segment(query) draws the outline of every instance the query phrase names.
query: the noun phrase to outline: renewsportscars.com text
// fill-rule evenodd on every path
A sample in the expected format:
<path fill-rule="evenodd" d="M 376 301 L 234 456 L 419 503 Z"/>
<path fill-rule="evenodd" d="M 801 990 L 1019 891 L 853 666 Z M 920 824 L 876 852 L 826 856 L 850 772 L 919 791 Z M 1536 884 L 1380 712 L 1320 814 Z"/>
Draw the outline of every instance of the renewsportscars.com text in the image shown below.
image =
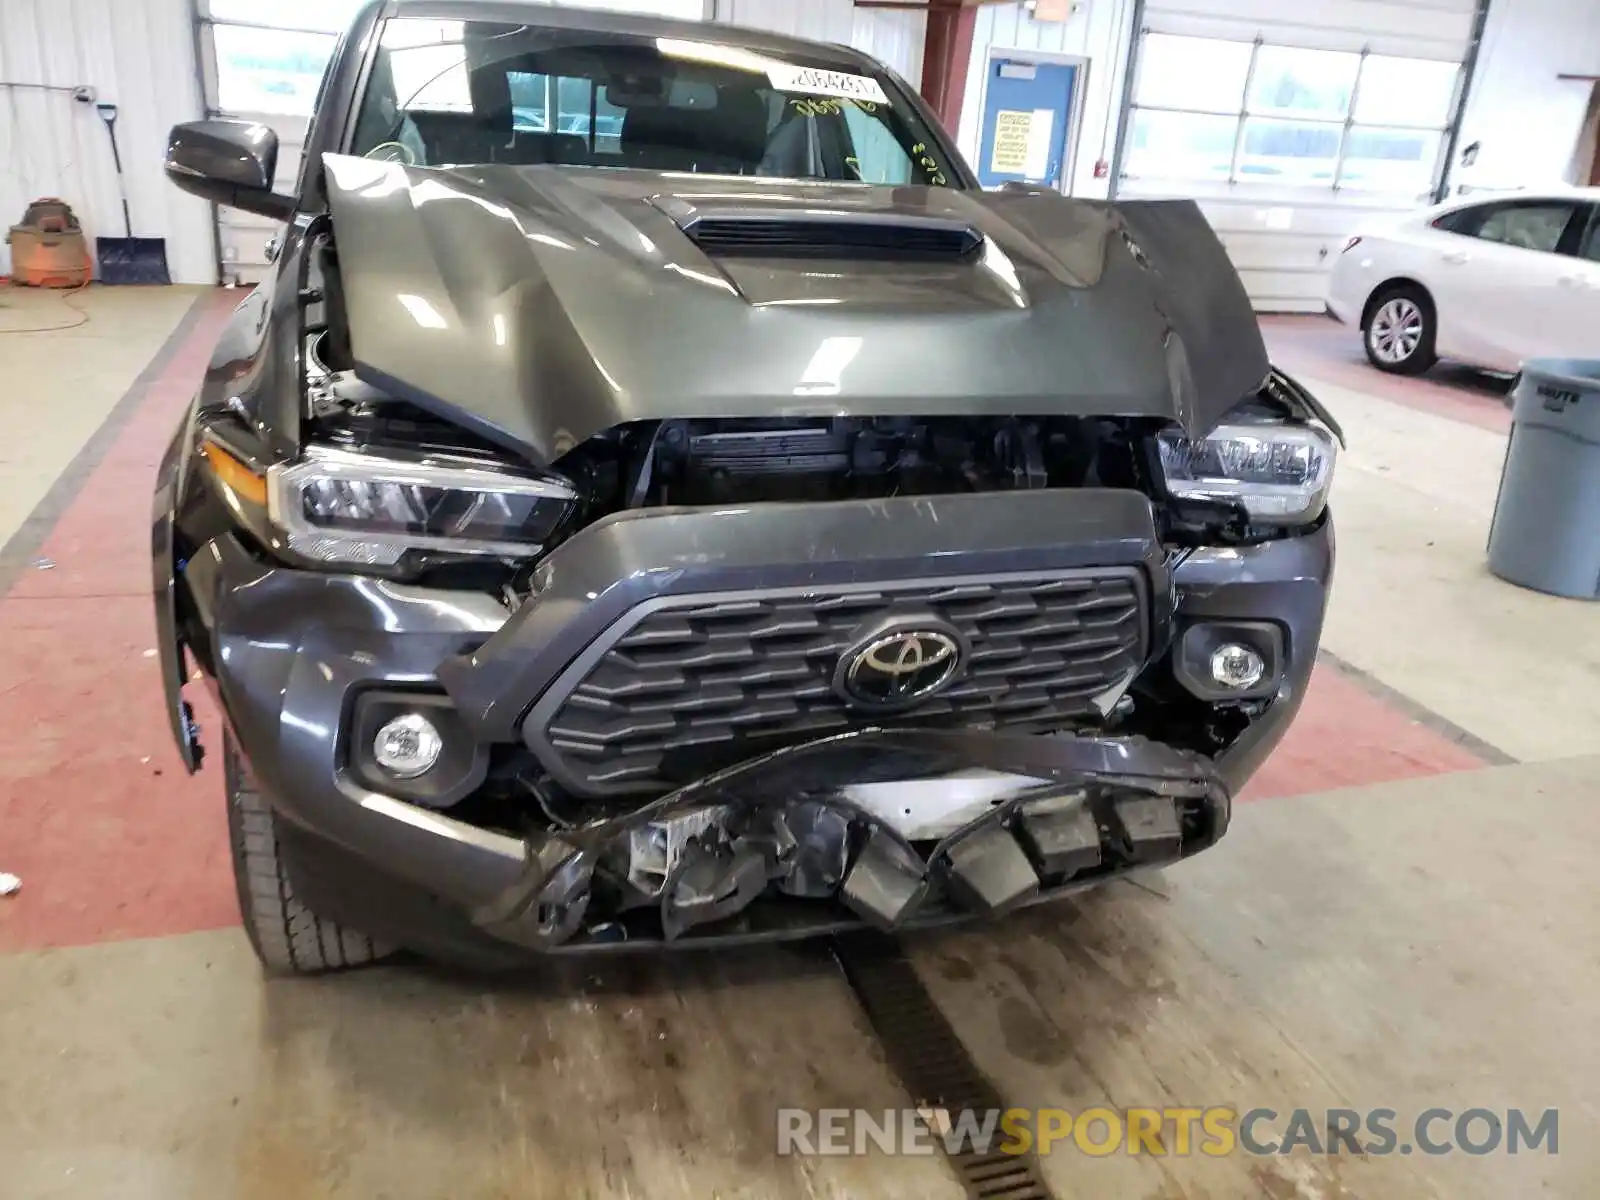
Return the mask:
<path fill-rule="evenodd" d="M 1165 1106 L 1116 1110 L 1100 1107 L 1075 1112 L 1059 1108 L 987 1110 L 903 1109 L 878 1110 L 824 1109 L 779 1109 L 776 1146 L 780 1155 L 950 1154 L 1048 1154 L 1068 1149 L 1094 1158 L 1117 1154 L 1163 1156 L 1287 1155 L 1298 1152 L 1319 1155 L 1469 1155 L 1559 1153 L 1559 1111 L 1431 1108 L 1409 1118 L 1392 1109 L 1294 1109 Z"/>

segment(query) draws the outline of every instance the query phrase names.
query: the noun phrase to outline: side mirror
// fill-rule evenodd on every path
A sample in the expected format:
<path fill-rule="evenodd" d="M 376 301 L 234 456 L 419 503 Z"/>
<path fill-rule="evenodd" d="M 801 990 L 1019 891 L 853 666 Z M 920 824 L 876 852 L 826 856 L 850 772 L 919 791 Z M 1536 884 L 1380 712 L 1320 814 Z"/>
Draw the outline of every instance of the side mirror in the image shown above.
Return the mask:
<path fill-rule="evenodd" d="M 208 200 L 277 220 L 289 221 L 295 210 L 295 198 L 272 192 L 279 145 L 276 133 L 266 125 L 234 120 L 210 119 L 176 125 L 171 132 L 164 166 L 168 177 L 177 187 Z"/>

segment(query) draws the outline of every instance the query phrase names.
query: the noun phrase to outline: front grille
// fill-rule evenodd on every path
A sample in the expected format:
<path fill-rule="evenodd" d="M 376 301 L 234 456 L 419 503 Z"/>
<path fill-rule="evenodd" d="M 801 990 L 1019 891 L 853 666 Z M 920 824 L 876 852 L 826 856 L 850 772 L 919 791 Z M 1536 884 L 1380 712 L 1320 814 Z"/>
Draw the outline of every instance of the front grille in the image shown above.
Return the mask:
<path fill-rule="evenodd" d="M 841 587 L 677 598 L 628 615 L 554 684 L 529 717 L 529 741 L 568 784 L 590 792 L 635 791 L 675 784 L 769 748 L 866 725 L 980 727 L 1040 733 L 1072 727 L 1091 713 L 1090 701 L 1143 663 L 1145 620 L 1139 575 L 1133 570 L 1081 570 L 1040 576 L 922 581 L 907 585 Z M 840 656 L 887 619 L 930 616 L 956 627 L 970 648 L 965 671 L 949 688 L 893 718 L 852 710 L 832 686 Z"/>

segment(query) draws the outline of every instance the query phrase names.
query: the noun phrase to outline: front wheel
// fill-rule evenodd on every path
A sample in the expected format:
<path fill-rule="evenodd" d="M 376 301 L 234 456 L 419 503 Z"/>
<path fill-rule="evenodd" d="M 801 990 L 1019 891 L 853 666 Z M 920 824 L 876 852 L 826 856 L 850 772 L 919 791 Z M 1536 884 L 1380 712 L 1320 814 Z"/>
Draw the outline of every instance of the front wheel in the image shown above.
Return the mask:
<path fill-rule="evenodd" d="M 1435 353 L 1436 317 L 1430 298 L 1417 287 L 1403 286 L 1383 292 L 1370 306 L 1363 327 L 1365 351 L 1370 362 L 1380 370 L 1393 374 L 1416 375 L 1428 370 L 1438 360 Z"/>
<path fill-rule="evenodd" d="M 230 734 L 225 734 L 224 753 L 231 855 L 243 925 L 253 949 L 269 972 L 288 974 L 316 974 L 374 963 L 392 954 L 395 948 L 312 912 L 295 895 L 281 855 L 275 814 L 254 783 L 248 764 Z"/>

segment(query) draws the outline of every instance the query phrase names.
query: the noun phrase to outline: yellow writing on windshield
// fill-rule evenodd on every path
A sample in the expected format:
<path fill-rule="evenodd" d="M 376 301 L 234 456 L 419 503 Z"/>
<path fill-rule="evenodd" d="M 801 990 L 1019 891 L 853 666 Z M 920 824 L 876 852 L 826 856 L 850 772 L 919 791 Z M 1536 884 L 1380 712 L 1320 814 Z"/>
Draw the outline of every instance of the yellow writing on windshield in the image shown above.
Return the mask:
<path fill-rule="evenodd" d="M 866 114 L 875 114 L 880 106 L 876 102 L 851 99 L 817 98 L 798 98 L 790 101 L 790 105 L 798 112 L 806 116 L 841 115 L 848 105 Z"/>

